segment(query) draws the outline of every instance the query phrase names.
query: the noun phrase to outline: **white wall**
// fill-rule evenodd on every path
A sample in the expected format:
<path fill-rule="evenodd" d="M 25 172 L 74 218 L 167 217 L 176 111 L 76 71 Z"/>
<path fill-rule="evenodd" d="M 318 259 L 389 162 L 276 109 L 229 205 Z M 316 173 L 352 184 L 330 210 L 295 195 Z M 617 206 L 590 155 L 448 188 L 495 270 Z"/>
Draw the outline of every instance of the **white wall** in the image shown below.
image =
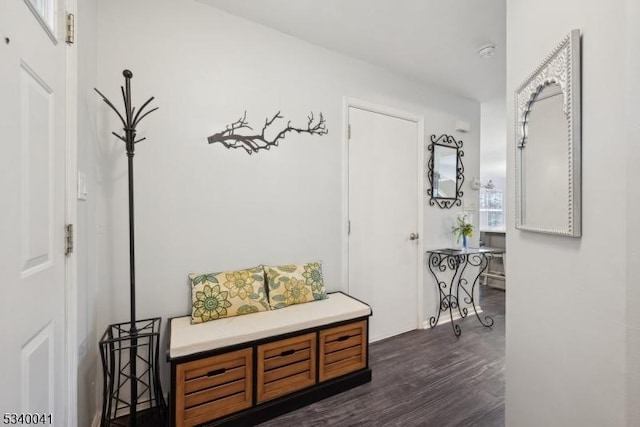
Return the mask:
<path fill-rule="evenodd" d="M 343 96 L 347 96 L 425 116 L 425 134 L 453 133 L 455 120 L 470 121 L 472 132 L 463 135 L 467 181 L 479 175 L 479 104 L 427 87 L 384 70 L 301 41 L 193 1 L 112 1 L 100 3 L 98 88 L 110 98 L 119 99 L 119 86 L 123 84 L 122 69 L 133 70 L 132 88 L 136 106 L 153 94 L 160 109 L 144 120 L 138 130 L 148 139 L 136 146 L 135 166 L 137 291 L 139 318 L 159 316 L 166 318 L 190 313 L 190 293 L 186 274 L 254 266 L 260 263 L 284 263 L 323 259 L 328 290 L 345 289 L 342 279 L 343 223 Z M 99 300 L 107 312 L 104 322 L 128 321 L 128 255 L 126 158 L 123 144 L 109 135 L 119 128 L 113 113 L 101 104 L 98 115 L 99 155 L 103 173 L 100 179 L 108 213 L 100 228 L 104 227 L 107 252 L 100 256 Z M 265 118 L 279 110 L 294 123 L 305 123 L 308 112 L 324 113 L 330 134 L 320 137 L 289 135 L 277 149 L 252 155 L 208 143 L 205 138 L 240 117 L 246 109 L 248 122 L 259 130 Z M 434 248 L 452 245 L 450 230 L 456 210 L 425 207 L 425 248 Z M 428 316 L 435 310 L 435 286 L 426 275 Z M 477 210 L 477 193 L 464 186 L 465 194 Z"/>
<path fill-rule="evenodd" d="M 506 104 L 504 96 L 493 100 L 481 103 L 481 134 L 480 139 L 481 143 L 480 158 L 480 178 L 483 185 L 492 180 L 498 190 L 506 190 L 506 146 L 507 142 L 506 127 Z"/>
<path fill-rule="evenodd" d="M 640 426 L 640 309 L 640 285 L 640 248 L 636 238 L 640 235 L 640 222 L 637 217 L 640 210 L 640 190 L 637 184 L 640 180 L 640 146 L 637 142 L 640 131 L 640 122 L 637 117 L 637 102 L 640 96 L 640 58 L 637 48 L 640 37 L 640 3 L 636 0 L 626 0 L 625 36 L 626 40 L 624 66 L 626 71 L 625 104 L 627 131 L 626 171 L 627 193 L 625 200 L 627 214 L 626 219 L 626 260 L 627 290 L 626 295 L 627 315 L 626 319 L 627 329 L 626 370 L 626 388 L 627 426 Z"/>
<path fill-rule="evenodd" d="M 97 146 L 96 123 L 97 101 L 93 88 L 96 84 L 98 55 L 97 50 L 98 0 L 78 1 L 76 40 L 78 56 L 78 128 L 77 132 L 78 150 L 78 168 L 87 178 L 88 197 L 86 201 L 78 201 L 77 207 L 78 211 L 76 240 L 77 266 L 78 270 L 77 283 L 77 319 L 78 357 L 77 390 L 78 403 L 77 414 L 77 426 L 89 426 L 98 408 L 96 398 L 96 381 L 101 371 L 98 353 L 98 341 L 101 333 L 98 329 L 97 314 L 102 303 L 97 299 L 98 291 L 98 215 L 101 196 L 97 183 L 99 166 Z"/>
<path fill-rule="evenodd" d="M 558 237 L 514 230 L 514 202 L 509 203 L 507 243 L 509 250 L 508 264 L 510 286 L 507 294 L 506 357 L 506 423 L 510 426 L 608 426 L 639 425 L 631 422 L 627 412 L 631 407 L 626 379 L 631 363 L 627 329 L 629 320 L 627 290 L 638 285 L 628 279 L 627 264 L 632 258 L 623 252 L 628 243 L 627 230 L 627 203 L 637 204 L 637 191 L 631 175 L 637 180 L 638 172 L 627 171 L 625 162 L 631 141 L 621 121 L 625 114 L 625 97 L 627 93 L 625 57 L 632 56 L 626 45 L 624 25 L 626 13 L 624 0 L 601 2 L 534 0 L 507 0 L 507 58 L 508 178 L 514 175 L 513 92 L 572 28 L 582 30 L 582 187 L 583 236 L 579 238 Z M 509 178 L 509 195 L 513 192 L 513 180 Z M 638 265 L 636 248 L 633 263 Z M 636 202 L 630 202 L 633 192 Z"/>

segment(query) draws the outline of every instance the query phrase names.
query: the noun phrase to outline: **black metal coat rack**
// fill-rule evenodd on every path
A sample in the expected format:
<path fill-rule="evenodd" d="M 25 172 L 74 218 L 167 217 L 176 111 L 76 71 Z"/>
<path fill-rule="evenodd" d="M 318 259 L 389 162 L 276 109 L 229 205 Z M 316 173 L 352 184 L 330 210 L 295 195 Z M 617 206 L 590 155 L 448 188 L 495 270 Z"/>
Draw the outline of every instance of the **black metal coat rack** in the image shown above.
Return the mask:
<path fill-rule="evenodd" d="M 132 72 L 124 69 L 125 86 L 121 88 L 125 111 L 122 115 L 109 99 L 96 89 L 103 100 L 118 116 L 123 126 L 124 136 L 111 132 L 125 143 L 128 165 L 129 240 L 130 280 L 130 322 L 109 325 L 100 342 L 100 351 L 103 364 L 104 382 L 104 395 L 101 427 L 114 425 L 134 427 L 145 424 L 160 425 L 164 422 L 165 404 L 159 379 L 158 366 L 160 318 L 137 320 L 136 315 L 135 250 L 134 215 L 134 173 L 133 162 L 135 145 L 146 138 L 136 139 L 136 127 L 145 117 L 159 108 L 156 107 L 144 112 L 155 97 L 150 98 L 137 110 L 132 106 L 131 87 Z M 129 394 L 128 399 L 123 388 L 128 382 Z M 138 405 L 145 405 L 145 410 L 138 413 Z"/>

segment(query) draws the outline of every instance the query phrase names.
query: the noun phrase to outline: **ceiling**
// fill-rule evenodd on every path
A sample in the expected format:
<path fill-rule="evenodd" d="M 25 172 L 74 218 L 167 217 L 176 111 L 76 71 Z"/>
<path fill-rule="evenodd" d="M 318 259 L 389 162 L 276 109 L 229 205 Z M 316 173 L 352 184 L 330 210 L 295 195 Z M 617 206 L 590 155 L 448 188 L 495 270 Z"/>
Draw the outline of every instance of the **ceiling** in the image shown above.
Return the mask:
<path fill-rule="evenodd" d="M 432 85 L 481 102 L 505 96 L 505 83 L 506 11 L 505 0 L 197 0 L 222 10 L 309 42 L 382 67 L 426 84 Z M 478 48 L 490 42 L 497 46 L 496 55 L 489 59 L 482 59 L 477 54 Z"/>

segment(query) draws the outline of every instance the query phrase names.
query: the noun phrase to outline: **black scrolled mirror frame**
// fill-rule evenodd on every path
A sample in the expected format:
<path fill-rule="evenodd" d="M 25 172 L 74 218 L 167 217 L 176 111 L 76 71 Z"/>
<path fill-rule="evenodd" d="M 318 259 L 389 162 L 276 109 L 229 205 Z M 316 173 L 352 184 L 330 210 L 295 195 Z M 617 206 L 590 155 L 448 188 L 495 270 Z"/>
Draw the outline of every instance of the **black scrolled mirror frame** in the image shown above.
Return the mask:
<path fill-rule="evenodd" d="M 464 167 L 462 161 L 465 152 L 462 149 L 463 141 L 458 141 L 451 135 L 443 134 L 438 137 L 435 134 L 430 136 L 430 142 L 428 149 L 431 153 L 427 166 L 427 173 L 429 184 L 426 195 L 430 196 L 429 205 L 433 206 L 436 205 L 443 209 L 448 209 L 454 206 L 462 206 L 463 191 L 461 190 L 464 179 Z M 433 188 L 435 182 L 434 175 L 434 167 L 435 147 L 440 146 L 456 149 L 457 155 L 456 180 L 456 197 L 448 198 L 436 197 Z"/>

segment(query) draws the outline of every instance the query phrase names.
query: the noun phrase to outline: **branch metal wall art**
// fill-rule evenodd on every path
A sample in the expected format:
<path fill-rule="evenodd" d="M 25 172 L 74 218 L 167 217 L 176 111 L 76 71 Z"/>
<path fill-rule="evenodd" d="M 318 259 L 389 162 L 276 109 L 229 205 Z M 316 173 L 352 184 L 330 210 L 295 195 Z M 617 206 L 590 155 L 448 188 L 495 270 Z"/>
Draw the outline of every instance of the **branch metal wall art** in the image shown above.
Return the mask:
<path fill-rule="evenodd" d="M 221 132 L 213 134 L 207 138 L 209 144 L 220 143 L 229 149 L 243 148 L 248 154 L 256 153 L 262 150 L 268 150 L 272 147 L 277 147 L 280 140 L 284 139 L 288 133 L 292 132 L 303 133 L 322 136 L 328 133 L 325 120 L 321 112 L 317 121 L 312 112 L 310 113 L 306 127 L 294 127 L 289 120 L 287 126 L 272 137 L 267 137 L 266 132 L 271 125 L 278 119 L 283 118 L 279 110 L 271 119 L 267 118 L 263 127 L 259 134 L 241 134 L 237 132 L 243 129 L 254 131 L 246 119 L 246 110 L 243 116 L 236 121 L 226 126 L 225 130 Z"/>

